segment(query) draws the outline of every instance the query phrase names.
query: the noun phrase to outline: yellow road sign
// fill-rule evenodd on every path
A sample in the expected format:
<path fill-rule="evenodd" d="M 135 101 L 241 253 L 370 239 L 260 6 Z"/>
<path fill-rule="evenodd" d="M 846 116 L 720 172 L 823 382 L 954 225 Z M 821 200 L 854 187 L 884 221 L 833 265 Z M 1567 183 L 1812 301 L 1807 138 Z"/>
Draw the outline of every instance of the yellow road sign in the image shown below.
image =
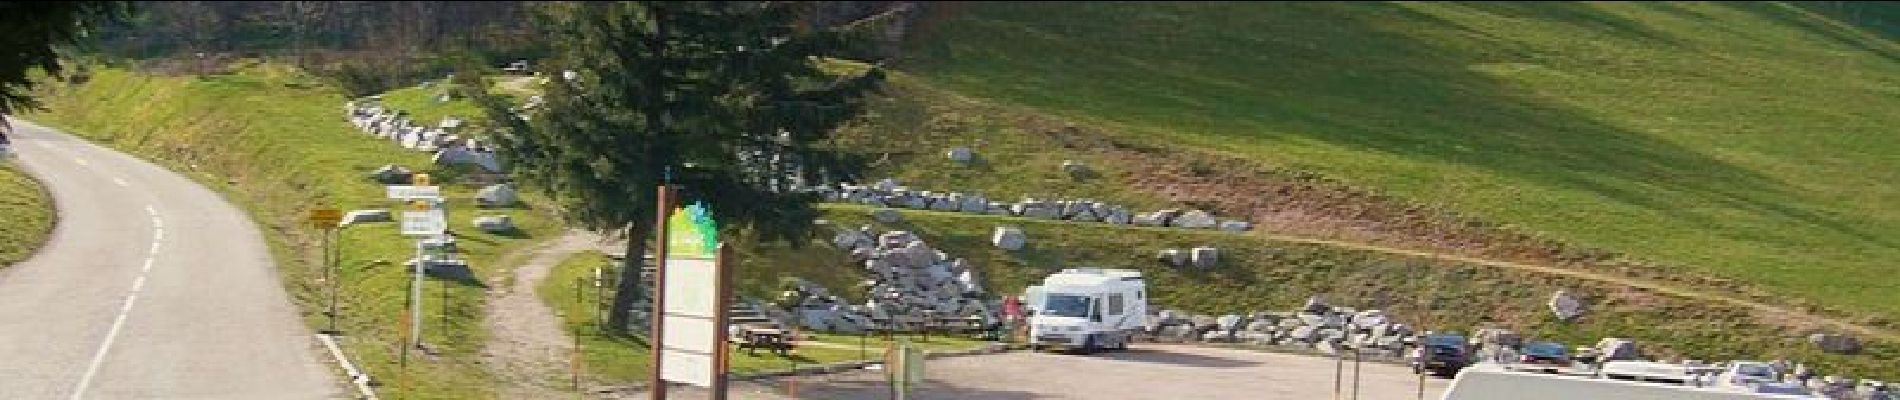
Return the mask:
<path fill-rule="evenodd" d="M 307 220 L 314 226 L 321 228 L 327 228 L 334 227 L 342 220 L 342 213 L 336 209 L 322 208 L 324 209 L 315 209 L 311 210 Z"/>

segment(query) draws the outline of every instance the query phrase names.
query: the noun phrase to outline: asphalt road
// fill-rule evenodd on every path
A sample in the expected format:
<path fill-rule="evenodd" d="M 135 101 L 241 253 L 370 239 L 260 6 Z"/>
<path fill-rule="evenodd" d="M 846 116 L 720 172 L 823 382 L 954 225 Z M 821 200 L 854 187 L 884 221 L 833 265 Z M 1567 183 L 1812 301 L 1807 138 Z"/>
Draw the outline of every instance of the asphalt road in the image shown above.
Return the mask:
<path fill-rule="evenodd" d="M 919 400 L 1027 400 L 1031 399 L 1142 400 L 1162 399 L 1307 400 L 1334 399 L 1336 361 L 1330 358 L 1201 346 L 1140 343 L 1128 351 L 1080 355 L 1020 352 L 935 359 L 925 364 L 925 381 L 907 398 Z M 735 383 L 731 392 L 734 399 L 775 399 L 881 400 L 891 398 L 881 371 L 855 371 L 829 375 L 799 377 L 794 398 L 788 379 Z M 1340 399 L 1411 400 L 1420 398 L 1420 380 L 1405 367 L 1385 364 L 1361 363 L 1357 393 L 1354 397 L 1353 363 L 1343 363 Z M 1423 381 L 1423 399 L 1439 399 L 1450 381 L 1430 377 Z M 685 388 L 673 389 L 685 398 L 706 398 L 702 390 Z M 616 398 L 643 399 L 643 393 L 624 393 Z"/>
<path fill-rule="evenodd" d="M 60 216 L 50 241 L 34 258 L 0 271 L 0 399 L 299 399 L 343 397 L 330 366 L 320 360 L 317 343 L 288 300 L 258 228 L 242 212 L 215 193 L 165 169 L 58 132 L 14 120 L 13 151 L 26 170 L 47 184 Z"/>

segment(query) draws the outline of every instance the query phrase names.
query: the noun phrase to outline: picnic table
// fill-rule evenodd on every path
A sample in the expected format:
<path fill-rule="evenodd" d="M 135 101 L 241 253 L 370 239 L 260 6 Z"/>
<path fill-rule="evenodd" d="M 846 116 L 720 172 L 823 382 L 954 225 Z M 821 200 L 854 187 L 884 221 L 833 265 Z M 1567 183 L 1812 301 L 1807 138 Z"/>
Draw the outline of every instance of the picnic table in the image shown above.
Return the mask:
<path fill-rule="evenodd" d="M 748 355 L 755 355 L 757 349 L 764 348 L 773 353 L 782 356 L 788 356 L 792 346 L 788 333 L 784 330 L 772 328 L 742 328 L 736 342 L 740 349 L 746 350 Z"/>

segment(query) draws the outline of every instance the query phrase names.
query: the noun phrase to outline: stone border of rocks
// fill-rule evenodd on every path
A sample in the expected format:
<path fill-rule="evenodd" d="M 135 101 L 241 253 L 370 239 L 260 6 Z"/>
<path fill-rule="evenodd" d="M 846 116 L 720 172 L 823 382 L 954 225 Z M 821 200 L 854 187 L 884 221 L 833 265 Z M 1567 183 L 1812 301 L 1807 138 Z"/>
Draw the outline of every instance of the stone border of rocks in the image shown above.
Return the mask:
<path fill-rule="evenodd" d="M 915 190 L 902 186 L 892 179 L 885 179 L 871 185 L 838 184 L 811 188 L 829 202 L 924 210 L 1082 222 L 1231 231 L 1247 231 L 1253 228 L 1251 222 L 1240 220 L 1221 220 L 1205 210 L 1166 209 L 1147 213 L 1133 213 L 1128 207 L 1089 199 L 1069 199 L 1055 200 L 1028 198 L 1015 202 L 992 201 L 982 194 Z"/>

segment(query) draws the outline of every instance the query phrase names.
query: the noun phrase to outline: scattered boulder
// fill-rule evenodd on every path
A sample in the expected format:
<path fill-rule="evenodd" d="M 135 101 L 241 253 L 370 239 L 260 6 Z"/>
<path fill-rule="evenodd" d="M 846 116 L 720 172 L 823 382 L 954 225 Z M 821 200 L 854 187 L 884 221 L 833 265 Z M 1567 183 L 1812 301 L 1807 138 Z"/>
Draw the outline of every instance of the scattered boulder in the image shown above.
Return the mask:
<path fill-rule="evenodd" d="M 380 222 L 389 222 L 394 220 L 389 210 L 354 210 L 345 214 L 341 222 L 344 226 L 363 223 Z"/>
<path fill-rule="evenodd" d="M 947 196 L 935 197 L 930 199 L 929 209 L 937 211 L 943 211 L 954 212 L 960 210 L 962 201 L 962 194 L 953 193 Z"/>
<path fill-rule="evenodd" d="M 990 203 L 983 195 L 963 195 L 959 197 L 958 211 L 969 213 L 984 213 L 988 211 Z"/>
<path fill-rule="evenodd" d="M 390 164 L 378 168 L 370 173 L 369 177 L 373 180 L 381 184 L 388 185 L 405 185 L 410 183 L 413 176 L 413 172 L 406 168 L 398 165 Z"/>
<path fill-rule="evenodd" d="M 511 217 L 507 215 L 490 215 L 477 217 L 473 220 L 473 224 L 479 229 L 485 232 L 492 233 L 503 233 L 513 231 L 517 228 L 512 223 Z"/>
<path fill-rule="evenodd" d="M 1215 266 L 1218 262 L 1218 249 L 1211 247 L 1196 247 L 1191 250 L 1190 258 L 1193 265 L 1198 268 L 1210 268 Z"/>
<path fill-rule="evenodd" d="M 949 150 L 946 155 L 951 160 L 960 163 L 965 163 L 970 162 L 973 158 L 973 152 L 970 148 L 964 147 L 956 147 Z"/>
<path fill-rule="evenodd" d="M 509 184 L 503 183 L 485 187 L 476 193 L 476 199 L 479 206 L 486 207 L 505 207 L 512 206 L 518 202 L 517 191 Z"/>
<path fill-rule="evenodd" d="M 1064 172 L 1072 177 L 1082 177 L 1089 173 L 1089 168 L 1083 163 L 1073 160 L 1066 160 L 1062 163 L 1061 167 Z"/>
<path fill-rule="evenodd" d="M 1183 267 L 1187 265 L 1189 261 L 1189 257 L 1188 253 L 1178 249 L 1164 249 L 1158 252 L 1156 256 L 1157 260 L 1173 267 Z"/>
<path fill-rule="evenodd" d="M 900 213 L 893 209 L 885 208 L 880 208 L 872 211 L 872 215 L 873 219 L 879 222 L 888 224 L 901 222 L 903 219 L 901 213 Z"/>
<path fill-rule="evenodd" d="M 1232 231 L 1236 232 L 1241 231 L 1246 231 L 1251 229 L 1251 225 L 1248 221 L 1231 220 L 1229 221 L 1224 221 L 1219 224 L 1219 229 L 1225 231 Z"/>
<path fill-rule="evenodd" d="M 1169 222 L 1169 226 L 1194 229 L 1210 229 L 1216 227 L 1218 221 L 1210 214 L 1204 211 L 1198 210 L 1192 210 L 1175 217 Z"/>
<path fill-rule="evenodd" d="M 1809 336 L 1809 342 L 1819 347 L 1824 351 L 1836 354 L 1851 354 L 1858 353 L 1861 349 L 1861 342 L 1852 336 L 1837 334 L 1830 334 L 1818 333 Z"/>
<path fill-rule="evenodd" d="M 1157 212 L 1155 213 L 1146 213 L 1135 216 L 1130 220 L 1131 223 L 1136 225 L 1157 227 L 1166 225 L 1166 219 L 1162 213 Z"/>
<path fill-rule="evenodd" d="M 993 232 L 992 239 L 992 243 L 997 247 L 1006 250 L 1013 251 L 1022 249 L 1026 244 L 1026 237 L 1020 228 L 1012 227 L 996 227 Z"/>
<path fill-rule="evenodd" d="M 1557 290 L 1548 301 L 1548 305 L 1552 313 L 1561 321 L 1570 321 L 1582 315 L 1584 311 L 1582 302 L 1566 290 Z"/>
<path fill-rule="evenodd" d="M 849 250 L 864 247 L 870 247 L 875 245 L 875 241 L 864 232 L 859 230 L 844 229 L 834 236 L 833 243 L 837 248 Z"/>

